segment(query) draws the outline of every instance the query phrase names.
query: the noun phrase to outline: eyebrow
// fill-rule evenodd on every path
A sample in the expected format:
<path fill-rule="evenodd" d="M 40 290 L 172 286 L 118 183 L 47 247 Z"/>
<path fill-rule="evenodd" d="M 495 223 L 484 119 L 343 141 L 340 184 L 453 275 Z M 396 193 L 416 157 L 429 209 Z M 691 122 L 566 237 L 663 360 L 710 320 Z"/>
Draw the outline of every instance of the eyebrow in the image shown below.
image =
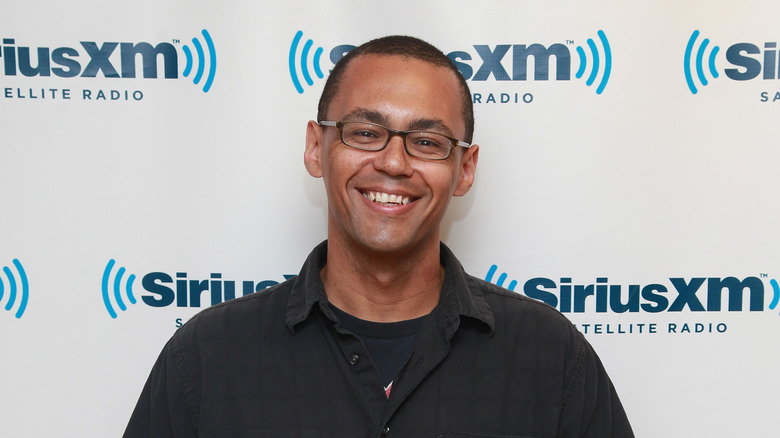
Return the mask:
<path fill-rule="evenodd" d="M 343 121 L 365 121 L 379 124 L 388 125 L 389 123 L 389 119 L 381 113 L 377 111 L 359 107 L 344 115 L 342 118 Z"/>
<path fill-rule="evenodd" d="M 342 116 L 342 121 L 365 121 L 388 126 L 390 123 L 389 119 L 383 114 L 377 111 L 359 107 Z M 406 125 L 406 130 L 432 130 L 451 137 L 455 137 L 454 133 L 444 121 L 440 119 L 430 118 L 415 119 Z"/>

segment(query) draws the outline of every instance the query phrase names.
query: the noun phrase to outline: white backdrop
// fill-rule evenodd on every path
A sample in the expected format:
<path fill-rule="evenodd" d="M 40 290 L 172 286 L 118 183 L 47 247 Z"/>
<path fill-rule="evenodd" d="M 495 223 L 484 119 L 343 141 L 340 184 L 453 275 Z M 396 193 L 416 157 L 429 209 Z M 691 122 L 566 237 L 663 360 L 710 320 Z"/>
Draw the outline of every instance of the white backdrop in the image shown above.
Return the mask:
<path fill-rule="evenodd" d="M 366 1 L 311 2 L 103 2 L 19 2 L 4 6 L 0 21 L 0 269 L 0 352 L 0 436 L 120 436 L 155 358 L 175 328 L 211 302 L 211 291 L 262 287 L 297 273 L 306 255 L 326 234 L 324 189 L 302 167 L 305 123 L 316 116 L 316 103 L 324 81 L 316 75 L 315 63 L 327 76 L 334 48 L 397 32 L 422 37 L 449 53 L 458 52 L 476 100 L 476 142 L 481 145 L 478 181 L 470 194 L 454 202 L 445 225 L 445 239 L 471 273 L 511 287 L 558 299 L 567 289 L 602 292 L 619 287 L 624 304 L 633 285 L 641 290 L 638 311 L 616 313 L 607 296 L 586 298 L 584 309 L 565 312 L 596 347 L 618 389 L 638 437 L 776 436 L 780 313 L 771 279 L 780 279 L 780 157 L 776 129 L 780 108 L 780 80 L 776 79 L 780 5 L 771 1 L 546 2 L 501 1 L 473 2 Z M 497 75 L 519 76 L 520 46 L 536 44 L 570 54 L 569 80 L 557 80 L 558 67 L 550 67 L 548 80 L 534 79 L 534 57 L 528 59 L 528 80 L 498 80 Z M 205 280 L 202 307 L 152 306 L 146 302 L 174 298 L 178 272 L 188 288 Z M 176 54 L 158 55 L 156 77 L 143 78 L 142 55 L 123 67 L 122 51 L 144 42 Z M 746 285 L 741 310 L 729 310 L 729 295 L 717 307 L 707 289 L 730 276 Z M 487 79 L 476 80 L 484 58 L 497 58 L 502 65 L 486 63 Z M 686 48 L 692 39 L 689 64 L 693 94 L 685 75 Z M 176 59 L 175 78 L 164 78 L 164 65 Z M 192 68 L 186 77 L 186 47 L 192 55 Z M 114 68 L 119 76 L 132 70 L 137 77 L 107 77 Z M 207 92 L 202 91 L 210 73 L 214 80 Z M 758 310 L 748 310 L 755 294 Z M 304 64 L 313 82 L 305 83 Z M 214 42 L 211 52 L 203 29 Z"/>

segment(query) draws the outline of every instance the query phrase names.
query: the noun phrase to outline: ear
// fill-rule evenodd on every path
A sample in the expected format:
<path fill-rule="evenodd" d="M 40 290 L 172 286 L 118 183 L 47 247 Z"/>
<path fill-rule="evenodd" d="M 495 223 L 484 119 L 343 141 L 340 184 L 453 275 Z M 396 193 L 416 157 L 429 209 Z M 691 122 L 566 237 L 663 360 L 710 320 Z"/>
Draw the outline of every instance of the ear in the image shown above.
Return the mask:
<path fill-rule="evenodd" d="M 456 196 L 463 196 L 470 190 L 475 180 L 475 176 L 479 152 L 479 146 L 475 144 L 470 147 L 465 149 L 460 159 L 460 174 L 453 195 Z"/>
<path fill-rule="evenodd" d="M 306 145 L 304 155 L 304 164 L 309 174 L 314 177 L 319 178 L 323 175 L 322 169 L 323 169 L 322 155 L 323 149 L 322 127 L 312 120 L 310 120 L 307 125 L 306 136 Z"/>

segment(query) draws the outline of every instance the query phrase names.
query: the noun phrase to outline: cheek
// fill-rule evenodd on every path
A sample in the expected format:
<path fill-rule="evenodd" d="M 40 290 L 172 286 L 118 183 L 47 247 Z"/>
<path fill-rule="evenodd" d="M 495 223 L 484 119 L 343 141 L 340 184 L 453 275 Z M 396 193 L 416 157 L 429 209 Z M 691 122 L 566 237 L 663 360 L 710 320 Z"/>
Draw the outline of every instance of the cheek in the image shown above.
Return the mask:
<path fill-rule="evenodd" d="M 342 188 L 361 168 L 365 166 L 366 157 L 359 151 L 354 151 L 344 147 L 332 146 L 326 155 L 323 178 L 329 187 L 336 186 L 335 188 Z"/>
<path fill-rule="evenodd" d="M 422 176 L 435 197 L 451 197 L 457 185 L 457 169 L 453 166 L 444 165 L 439 163 L 432 163 L 432 166 L 415 169 Z"/>
<path fill-rule="evenodd" d="M 335 144 L 330 144 L 323 155 L 323 160 L 324 164 L 323 168 L 324 172 L 324 177 L 327 180 L 331 180 L 342 172 L 338 169 L 343 166 L 344 158 L 341 149 Z"/>

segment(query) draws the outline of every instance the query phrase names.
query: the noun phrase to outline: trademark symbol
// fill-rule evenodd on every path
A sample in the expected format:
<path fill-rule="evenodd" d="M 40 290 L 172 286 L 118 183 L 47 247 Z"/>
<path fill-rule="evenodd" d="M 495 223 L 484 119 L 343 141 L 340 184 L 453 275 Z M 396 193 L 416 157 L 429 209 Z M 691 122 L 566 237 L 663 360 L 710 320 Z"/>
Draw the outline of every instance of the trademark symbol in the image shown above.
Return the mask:
<path fill-rule="evenodd" d="M 567 39 L 566 42 L 567 45 L 573 45 L 575 43 L 574 40 L 571 40 Z"/>
<path fill-rule="evenodd" d="M 759 274 L 760 278 L 767 278 L 768 276 L 768 274 L 766 273 L 761 273 Z"/>
<path fill-rule="evenodd" d="M 172 39 L 172 43 L 175 44 L 180 44 L 180 39 Z"/>

